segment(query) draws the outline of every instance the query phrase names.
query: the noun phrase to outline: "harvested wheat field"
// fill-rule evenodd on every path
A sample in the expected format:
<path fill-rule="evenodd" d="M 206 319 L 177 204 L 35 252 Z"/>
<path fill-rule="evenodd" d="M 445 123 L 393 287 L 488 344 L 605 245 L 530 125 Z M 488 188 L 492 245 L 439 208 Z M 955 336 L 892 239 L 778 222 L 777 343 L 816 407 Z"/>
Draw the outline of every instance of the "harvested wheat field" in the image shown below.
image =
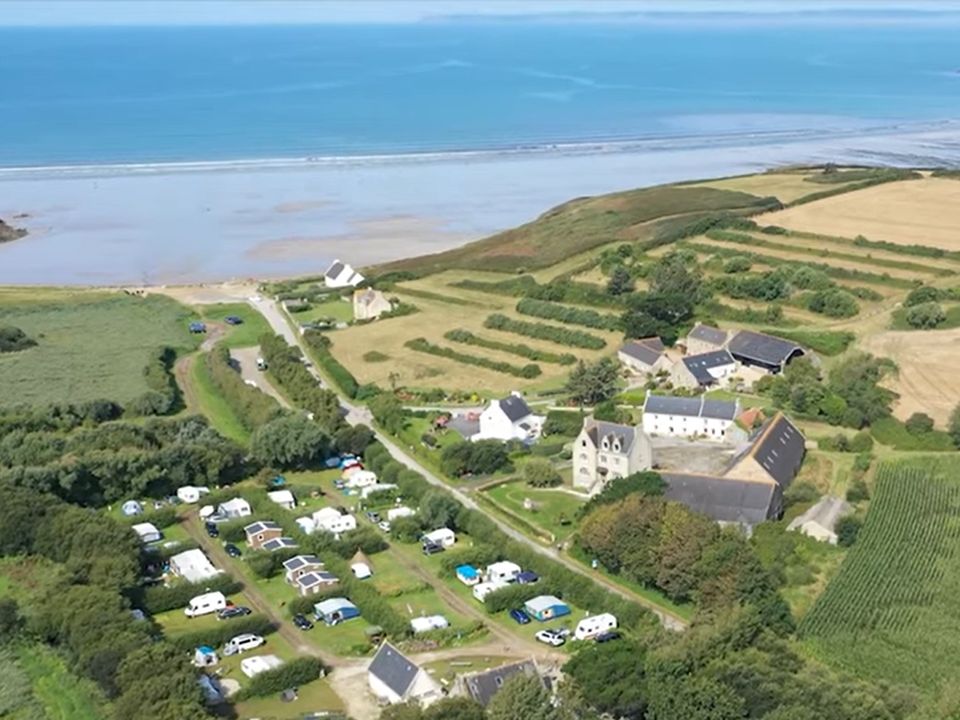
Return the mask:
<path fill-rule="evenodd" d="M 932 246 L 950 250 L 960 250 L 960 181 L 942 178 L 926 178 L 921 180 L 893 182 L 847 193 L 761 216 L 758 221 L 763 224 L 777 225 L 794 230 L 851 238 L 862 235 L 872 240 L 881 240 L 901 244 L 915 244 Z"/>
<path fill-rule="evenodd" d="M 960 375 L 956 371 L 956 358 L 960 348 L 960 328 L 948 330 L 916 331 L 889 331 L 867 336 L 861 339 L 863 349 L 875 355 L 891 357 L 899 368 L 898 376 L 890 378 L 885 384 L 901 396 L 894 406 L 894 413 L 897 418 L 905 420 L 914 412 L 923 412 L 931 416 L 939 427 L 944 427 L 952 410 L 960 401 Z"/>
<path fill-rule="evenodd" d="M 825 190 L 824 186 L 806 180 L 813 173 L 791 172 L 782 173 L 765 173 L 714 180 L 696 184 L 699 186 L 750 193 L 759 197 L 774 196 L 783 203 L 788 203 L 805 196 Z M 835 186 L 842 187 L 842 183 Z"/>

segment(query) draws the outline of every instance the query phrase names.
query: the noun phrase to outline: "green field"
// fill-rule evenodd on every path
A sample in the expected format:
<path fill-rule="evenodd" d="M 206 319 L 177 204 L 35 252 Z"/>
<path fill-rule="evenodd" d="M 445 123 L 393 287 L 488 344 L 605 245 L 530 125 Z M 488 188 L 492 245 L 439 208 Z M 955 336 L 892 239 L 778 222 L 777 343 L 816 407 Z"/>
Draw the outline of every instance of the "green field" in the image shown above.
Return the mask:
<path fill-rule="evenodd" d="M 956 600 L 960 586 L 960 568 L 955 560 L 960 549 L 960 461 L 928 458 L 884 464 L 878 470 L 874 498 L 858 540 L 847 556 L 839 572 L 800 625 L 800 637 L 816 656 L 840 669 L 871 679 L 911 685 L 930 691 L 960 683 L 960 672 L 951 660 L 960 644 L 960 612 Z"/>
<path fill-rule="evenodd" d="M 249 443 L 250 432 L 246 429 L 229 404 L 218 392 L 211 377 L 202 353 L 193 358 L 189 380 L 192 382 L 199 411 L 208 419 L 213 427 L 224 436 L 243 444 Z"/>
<path fill-rule="evenodd" d="M 229 348 L 249 347 L 258 345 L 260 336 L 271 332 L 270 327 L 260 312 L 245 303 L 223 303 L 219 304 L 197 306 L 197 310 L 206 321 L 224 324 L 227 329 L 226 337 L 219 342 Z M 229 316 L 236 316 L 244 321 L 239 325 L 225 325 L 225 318 Z"/>
<path fill-rule="evenodd" d="M 583 503 L 582 499 L 569 493 L 558 490 L 547 490 L 534 488 L 521 481 L 499 484 L 485 492 L 492 500 L 526 521 L 552 534 L 555 540 L 564 540 L 576 530 L 575 519 L 576 513 Z M 534 503 L 534 509 L 528 510 L 523 507 L 524 500 L 529 498 Z"/>
<path fill-rule="evenodd" d="M 45 720 L 105 720 L 108 716 L 105 707 L 106 703 L 100 698 L 96 689 L 89 681 L 82 680 L 71 673 L 66 667 L 62 659 L 51 650 L 41 645 L 30 645 L 19 648 L 17 652 L 17 663 L 29 678 L 33 686 L 33 697 L 45 711 Z"/>
<path fill-rule="evenodd" d="M 126 402 L 147 391 L 142 372 L 152 351 L 164 345 L 183 350 L 195 348 L 200 339 L 189 334 L 187 325 L 194 316 L 188 309 L 168 298 L 160 296 L 139 297 L 95 292 L 38 292 L 36 301 L 21 291 L 0 291 L 0 326 L 18 326 L 39 344 L 27 350 L 0 355 L 0 406 L 26 403 L 79 402 L 103 398 Z"/>
<path fill-rule="evenodd" d="M 344 300 L 337 296 L 322 303 L 311 304 L 311 309 L 290 314 L 293 319 L 299 323 L 303 323 L 326 319 L 332 319 L 338 322 L 350 322 L 354 319 L 352 302 Z"/>

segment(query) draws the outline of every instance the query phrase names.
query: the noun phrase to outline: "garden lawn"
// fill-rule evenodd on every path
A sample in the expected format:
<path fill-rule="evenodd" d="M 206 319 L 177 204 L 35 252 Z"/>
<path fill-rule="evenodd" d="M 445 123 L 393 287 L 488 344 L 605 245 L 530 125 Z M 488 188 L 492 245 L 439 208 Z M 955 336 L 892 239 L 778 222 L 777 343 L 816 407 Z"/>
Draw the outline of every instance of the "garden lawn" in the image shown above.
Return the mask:
<path fill-rule="evenodd" d="M 322 716 L 327 713 L 340 711 L 344 708 L 342 702 L 325 679 L 319 679 L 297 688 L 297 698 L 291 702 L 284 702 L 279 698 L 279 694 L 273 694 L 267 697 L 252 699 L 236 704 L 235 708 L 240 718 L 261 718 L 265 720 L 300 720 L 306 717 Z"/>
<path fill-rule="evenodd" d="M 229 348 L 251 347 L 258 345 L 260 336 L 272 332 L 263 315 L 246 303 L 223 303 L 219 304 L 197 306 L 197 310 L 206 321 L 223 324 L 227 331 L 225 338 L 219 342 Z M 238 325 L 227 325 L 225 319 L 229 316 L 237 316 L 244 322 Z"/>
<path fill-rule="evenodd" d="M 218 620 L 216 612 L 192 618 L 188 617 L 184 614 L 184 608 L 176 608 L 165 612 L 156 614 L 152 617 L 161 627 L 165 634 L 172 635 L 183 634 L 217 626 L 221 623 L 228 623 L 232 620 Z M 228 597 L 227 600 L 239 606 L 243 605 L 250 606 L 242 592 Z"/>
<path fill-rule="evenodd" d="M 492 500 L 526 521 L 543 529 L 553 535 L 556 540 L 563 540 L 570 536 L 576 529 L 574 518 L 584 500 L 569 493 L 559 490 L 540 489 L 531 487 L 522 481 L 499 484 L 485 492 Z M 523 503 L 528 498 L 533 502 L 535 510 L 525 510 Z"/>
<path fill-rule="evenodd" d="M 477 672 L 501 666 L 510 663 L 519 661 L 524 658 L 490 655 L 492 656 L 469 656 L 455 657 L 428 663 L 423 666 L 436 680 L 447 683 L 452 683 L 457 675 Z"/>
<path fill-rule="evenodd" d="M 115 293 L 71 291 L 46 291 L 34 301 L 26 291 L 0 291 L 0 326 L 17 326 L 37 342 L 37 346 L 22 351 L 0 354 L 0 405 L 28 404 L 39 405 L 55 402 L 79 402 L 107 398 L 123 403 L 128 402 L 147 390 L 143 372 L 151 353 L 163 346 L 170 346 L 181 352 L 195 349 L 201 339 L 188 333 L 188 323 L 196 317 L 192 312 L 172 299 L 160 296 L 136 297 Z"/>
<path fill-rule="evenodd" d="M 290 313 L 291 317 L 299 323 L 313 322 L 326 319 L 332 319 L 338 322 L 350 322 L 354 319 L 352 302 L 335 297 L 322 303 L 312 304 L 310 309 L 302 312 Z"/>
<path fill-rule="evenodd" d="M 466 626 L 469 622 L 467 618 L 451 609 L 431 587 L 421 591 L 410 593 L 387 599 L 388 604 L 408 619 L 425 616 L 438 615 L 444 616 L 453 628 Z"/>
<path fill-rule="evenodd" d="M 219 393 L 214 385 L 202 354 L 193 358 L 189 379 L 193 386 L 199 411 L 208 419 L 213 427 L 221 434 L 245 446 L 250 440 L 250 433 L 244 426 L 229 404 Z"/>

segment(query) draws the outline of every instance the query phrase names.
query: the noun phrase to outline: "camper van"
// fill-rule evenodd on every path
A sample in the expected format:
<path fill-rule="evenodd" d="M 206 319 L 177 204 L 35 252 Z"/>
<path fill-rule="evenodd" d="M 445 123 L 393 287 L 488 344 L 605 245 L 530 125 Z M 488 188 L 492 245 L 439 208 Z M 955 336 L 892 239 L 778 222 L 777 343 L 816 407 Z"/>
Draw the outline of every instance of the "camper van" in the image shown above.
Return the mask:
<path fill-rule="evenodd" d="M 486 596 L 493 592 L 509 586 L 507 583 L 495 581 L 493 582 L 483 582 L 475 585 L 472 590 L 473 595 L 479 602 L 484 602 Z"/>
<path fill-rule="evenodd" d="M 226 656 L 242 653 L 248 650 L 254 649 L 263 645 L 265 641 L 262 636 L 251 633 L 244 633 L 234 637 L 225 644 L 222 652 Z"/>
<path fill-rule="evenodd" d="M 226 599 L 222 592 L 212 592 L 196 596 L 190 600 L 184 611 L 185 615 L 190 618 L 196 617 L 219 611 L 225 608 L 227 604 Z"/>
<path fill-rule="evenodd" d="M 267 368 L 267 364 L 266 360 L 262 357 L 258 357 L 256 361 L 257 365 L 257 369 L 260 371 L 265 371 Z"/>
<path fill-rule="evenodd" d="M 595 637 L 601 633 L 615 629 L 617 626 L 617 620 L 615 616 L 609 613 L 604 613 L 596 615 L 585 617 L 577 625 L 574 631 L 574 638 L 578 640 L 584 640 Z"/>

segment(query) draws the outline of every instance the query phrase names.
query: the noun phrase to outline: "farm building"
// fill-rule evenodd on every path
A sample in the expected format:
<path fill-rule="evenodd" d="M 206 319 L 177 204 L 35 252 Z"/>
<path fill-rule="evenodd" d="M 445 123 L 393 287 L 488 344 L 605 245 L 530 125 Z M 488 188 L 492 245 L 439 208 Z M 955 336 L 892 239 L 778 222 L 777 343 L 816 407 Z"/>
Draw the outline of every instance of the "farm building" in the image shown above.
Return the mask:
<path fill-rule="evenodd" d="M 292 538 L 288 537 L 277 537 L 265 541 L 261 546 L 262 549 L 268 552 L 275 552 L 283 550 L 287 550 L 296 549 L 298 546 Z"/>
<path fill-rule="evenodd" d="M 287 510 L 292 510 L 296 508 L 296 500 L 293 494 L 290 490 L 275 490 L 267 493 L 268 498 L 274 503 Z"/>
<path fill-rule="evenodd" d="M 353 312 L 355 320 L 371 320 L 379 318 L 384 312 L 388 312 L 392 309 L 392 305 L 382 292 L 369 288 L 358 290 L 353 293 Z"/>
<path fill-rule="evenodd" d="M 364 280 L 364 276 L 357 272 L 348 264 L 346 264 L 337 259 L 328 268 L 324 275 L 324 282 L 326 286 L 332 288 L 355 287 L 361 284 Z"/>
<path fill-rule="evenodd" d="M 156 526 L 151 523 L 139 523 L 131 526 L 131 528 L 137 535 L 141 543 L 146 544 L 159 541 L 162 537 L 162 534 Z"/>
<path fill-rule="evenodd" d="M 550 595 L 541 595 L 527 601 L 524 605 L 524 609 L 531 617 L 540 621 L 545 621 L 570 614 L 571 611 L 569 606 L 557 597 Z"/>
<path fill-rule="evenodd" d="M 218 512 L 225 517 L 229 519 L 234 519 L 251 516 L 252 512 L 250 504 L 242 498 L 236 498 L 222 503 L 218 507 Z"/>
<path fill-rule="evenodd" d="M 649 438 L 637 427 L 599 421 L 589 417 L 584 420 L 583 427 L 573 446 L 573 487 L 598 492 L 606 482 L 648 469 L 652 466 L 652 449 Z"/>
<path fill-rule="evenodd" d="M 258 549 L 262 548 L 264 543 L 272 539 L 279 538 L 282 534 L 282 529 L 277 523 L 268 520 L 253 523 L 244 527 L 247 543 L 253 549 Z"/>
<path fill-rule="evenodd" d="M 824 496 L 814 505 L 801 515 L 793 519 L 787 527 L 787 531 L 797 531 L 819 541 L 837 545 L 838 538 L 834 528 L 838 520 L 852 511 L 852 506 L 840 498 L 828 496 Z"/>
<path fill-rule="evenodd" d="M 338 583 L 339 579 L 333 574 L 324 570 L 316 570 L 299 575 L 294 584 L 300 596 L 305 597 L 315 594 L 329 587 Z"/>
<path fill-rule="evenodd" d="M 479 571 L 471 565 L 461 565 L 455 568 L 456 577 L 459 581 L 468 586 L 472 586 L 478 584 L 481 580 Z"/>
<path fill-rule="evenodd" d="M 172 556 L 169 560 L 170 571 L 192 583 L 198 583 L 216 576 L 220 573 L 212 564 L 201 549 L 191 549 Z"/>
<path fill-rule="evenodd" d="M 522 661 L 475 673 L 458 676 L 451 693 L 453 695 L 469 697 L 484 707 L 488 706 L 490 702 L 507 680 L 521 674 L 542 679 L 536 665 L 531 661 Z"/>
<path fill-rule="evenodd" d="M 704 388 L 721 384 L 733 376 L 737 369 L 736 361 L 726 349 L 722 349 L 701 354 L 685 356 L 673 366 L 670 372 L 670 379 L 674 386 L 690 389 Z"/>
<path fill-rule="evenodd" d="M 324 600 L 314 605 L 314 615 L 317 620 L 321 620 L 328 625 L 335 625 L 350 619 L 360 617 L 360 612 L 356 605 L 355 605 L 347 599 L 342 597 L 337 597 Z"/>
<path fill-rule="evenodd" d="M 665 347 L 659 337 L 650 337 L 627 342 L 618 350 L 618 359 L 623 366 L 633 374 L 644 375 L 650 375 L 669 370 L 672 364 L 665 352 Z"/>
<path fill-rule="evenodd" d="M 515 440 L 526 442 L 532 442 L 539 438 L 545 417 L 534 414 L 522 396 L 515 392 L 502 399 L 492 400 L 479 416 L 479 431 L 472 436 L 471 440 L 495 439 L 504 441 Z"/>
<path fill-rule="evenodd" d="M 729 340 L 729 333 L 716 327 L 697 323 L 682 342 L 687 355 L 697 355 L 712 352 L 724 348 Z"/>
<path fill-rule="evenodd" d="M 674 437 L 700 437 L 710 440 L 733 442 L 746 440 L 746 434 L 734 423 L 739 413 L 739 401 L 732 402 L 709 399 L 703 396 L 690 398 L 661 396 L 648 392 L 644 403 L 642 423 L 644 432 L 650 435 Z"/>
<path fill-rule="evenodd" d="M 424 670 L 408 659 L 388 642 L 383 642 L 368 667 L 368 681 L 371 692 L 382 702 L 393 704 L 405 702 L 416 702 L 424 706 L 431 704 L 442 697 L 442 687 Z"/>
<path fill-rule="evenodd" d="M 748 330 L 739 330 L 728 343 L 727 348 L 735 360 L 746 366 L 759 368 L 769 373 L 780 373 L 790 361 L 805 354 L 803 348 L 796 343 L 773 336 Z"/>
<path fill-rule="evenodd" d="M 323 569 L 325 565 L 316 555 L 301 554 L 286 560 L 283 564 L 285 571 L 285 581 L 290 584 L 295 584 L 299 577 L 310 572 Z"/>
<path fill-rule="evenodd" d="M 275 669 L 283 665 L 283 661 L 276 656 L 272 655 L 263 655 L 244 658 L 240 664 L 241 670 L 247 677 L 252 678 L 266 671 Z"/>
<path fill-rule="evenodd" d="M 430 616 L 418 617 L 411 619 L 410 623 L 412 631 L 416 634 L 449 627 L 449 622 L 443 615 L 434 615 Z"/>

